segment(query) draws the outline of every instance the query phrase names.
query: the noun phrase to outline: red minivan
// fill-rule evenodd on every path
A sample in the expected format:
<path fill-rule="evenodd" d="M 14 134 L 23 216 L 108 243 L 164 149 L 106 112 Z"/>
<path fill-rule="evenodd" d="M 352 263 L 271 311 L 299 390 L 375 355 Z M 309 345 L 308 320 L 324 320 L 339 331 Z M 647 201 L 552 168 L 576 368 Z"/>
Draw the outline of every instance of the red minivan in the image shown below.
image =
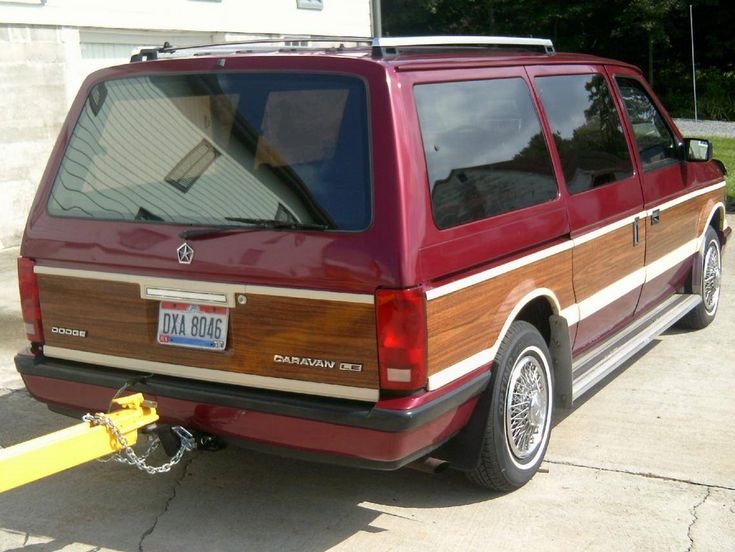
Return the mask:
<path fill-rule="evenodd" d="M 556 53 L 549 40 L 496 37 L 423 37 L 419 38 L 331 39 L 300 49 L 274 42 L 142 50 L 129 64 L 96 72 L 85 81 L 61 131 L 29 216 L 18 263 L 24 320 L 30 346 L 15 359 L 30 394 L 59 412 L 103 411 L 119 388 L 140 391 L 157 402 L 162 421 L 279 454 L 380 469 L 395 469 L 416 461 L 440 459 L 486 487 L 507 491 L 525 484 L 540 466 L 549 440 L 553 405 L 568 406 L 674 322 L 697 329 L 713 321 L 720 296 L 721 249 L 730 234 L 724 215 L 724 169 L 706 140 L 684 139 L 635 66 L 585 55 Z"/>

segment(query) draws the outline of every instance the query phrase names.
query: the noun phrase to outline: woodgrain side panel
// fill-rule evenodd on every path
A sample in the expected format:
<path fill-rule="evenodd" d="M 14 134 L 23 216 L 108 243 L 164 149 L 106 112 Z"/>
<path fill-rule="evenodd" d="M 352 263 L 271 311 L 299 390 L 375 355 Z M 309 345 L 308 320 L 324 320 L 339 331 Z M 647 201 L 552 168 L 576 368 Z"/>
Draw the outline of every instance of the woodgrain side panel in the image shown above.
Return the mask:
<path fill-rule="evenodd" d="M 724 189 L 719 189 L 702 196 L 702 203 L 700 207 L 699 215 L 697 223 L 697 235 L 700 236 L 705 232 L 706 227 L 709 222 L 709 218 L 716 204 L 724 202 Z"/>
<path fill-rule="evenodd" d="M 653 224 L 649 220 L 646 259 L 646 263 L 649 264 L 697 237 L 697 222 L 703 202 L 701 195 L 690 200 L 661 211 L 659 224 Z"/>
<path fill-rule="evenodd" d="M 572 251 L 566 251 L 470 287 L 430 301 L 427 306 L 428 342 L 428 374 L 432 375 L 456 363 L 493 346 L 496 341 L 505 322 L 514 307 L 528 294 L 539 288 L 547 288 L 555 292 L 562 309 L 574 303 L 572 284 Z"/>
<path fill-rule="evenodd" d="M 210 369 L 357 387 L 378 388 L 378 375 L 374 309 L 372 305 L 320 300 L 290 298 L 252 294 L 247 296 L 247 303 L 231 309 L 227 349 L 221 353 L 157 344 L 158 302 L 140 298 L 140 287 L 136 284 L 39 274 L 40 298 L 47 345 L 110 355 Z M 274 354 L 330 360 L 337 362 L 337 368 L 286 365 L 273 363 Z M 82 338 L 58 335 L 47 330 L 53 326 L 88 330 L 88 337 Z M 363 364 L 362 372 L 338 370 L 339 362 Z"/>
<path fill-rule="evenodd" d="M 581 301 L 626 276 L 638 268 L 643 267 L 646 248 L 646 241 L 647 219 L 642 217 L 638 222 L 639 245 L 633 246 L 633 223 L 576 246 L 573 250 L 574 285 L 577 302 Z"/>

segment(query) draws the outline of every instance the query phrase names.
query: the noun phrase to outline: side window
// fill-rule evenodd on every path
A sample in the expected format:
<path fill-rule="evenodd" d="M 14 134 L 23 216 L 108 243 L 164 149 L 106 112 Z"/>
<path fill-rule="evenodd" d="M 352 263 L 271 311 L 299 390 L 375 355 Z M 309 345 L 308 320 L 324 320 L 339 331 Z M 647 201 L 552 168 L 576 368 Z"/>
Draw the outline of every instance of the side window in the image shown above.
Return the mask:
<path fill-rule="evenodd" d="M 610 91 L 604 78 L 596 74 L 539 77 L 535 81 L 547 116 L 559 154 L 569 193 L 575 194 L 630 177 L 633 173 L 632 163 L 620 120 Z"/>
<path fill-rule="evenodd" d="M 663 167 L 679 161 L 674 136 L 643 87 L 636 79 L 622 77 L 615 77 L 635 137 L 637 149 L 641 160 L 643 170 L 648 171 Z"/>
<path fill-rule="evenodd" d="M 418 112 L 430 185 L 433 215 L 437 226 L 443 229 L 549 201 L 557 197 L 558 193 L 550 156 L 527 85 L 522 78 L 501 79 L 417 85 L 414 90 Z"/>

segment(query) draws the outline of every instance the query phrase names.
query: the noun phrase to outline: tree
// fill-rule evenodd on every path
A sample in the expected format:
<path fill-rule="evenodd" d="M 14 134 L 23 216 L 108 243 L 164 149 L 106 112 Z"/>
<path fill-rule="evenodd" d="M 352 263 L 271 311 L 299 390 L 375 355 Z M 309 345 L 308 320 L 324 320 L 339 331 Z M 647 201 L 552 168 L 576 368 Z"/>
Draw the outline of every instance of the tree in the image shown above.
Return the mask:
<path fill-rule="evenodd" d="M 695 17 L 695 45 L 697 53 L 697 70 L 702 74 L 701 91 L 711 97 L 716 97 L 713 106 L 731 105 L 729 117 L 735 118 L 735 99 L 732 93 L 735 83 L 735 3 L 730 0 L 582 0 L 571 2 L 566 0 L 383 0 L 383 22 L 386 33 L 392 35 L 473 34 L 550 37 L 558 50 L 583 52 L 622 60 L 646 69 L 648 78 L 664 101 L 675 112 L 689 113 L 691 109 L 691 56 L 688 3 L 693 4 Z"/>
<path fill-rule="evenodd" d="M 646 36 L 648 56 L 647 60 L 648 72 L 648 81 L 653 87 L 654 83 L 654 44 L 666 46 L 670 45 L 666 24 L 672 12 L 685 10 L 686 6 L 682 0 L 631 0 L 616 19 L 616 27 L 612 33 L 615 38 L 628 40 L 641 35 Z"/>

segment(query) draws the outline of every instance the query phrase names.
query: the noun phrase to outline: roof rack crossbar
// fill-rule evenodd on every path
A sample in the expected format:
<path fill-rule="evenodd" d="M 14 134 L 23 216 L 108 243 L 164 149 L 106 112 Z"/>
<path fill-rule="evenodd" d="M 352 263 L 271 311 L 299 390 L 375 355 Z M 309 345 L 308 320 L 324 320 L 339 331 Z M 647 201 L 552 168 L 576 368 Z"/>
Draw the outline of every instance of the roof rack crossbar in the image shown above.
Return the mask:
<path fill-rule="evenodd" d="M 417 37 L 375 37 L 372 42 L 373 57 L 383 57 L 387 50 L 396 50 L 400 48 L 413 47 L 484 47 L 504 46 L 535 47 L 543 48 L 546 54 L 553 54 L 555 50 L 552 41 L 548 39 L 519 37 L 495 36 L 421 36 Z"/>
<path fill-rule="evenodd" d="M 284 43 L 284 48 L 293 49 L 308 49 L 310 46 L 299 46 L 286 44 L 290 42 L 331 43 L 351 42 L 371 45 L 375 39 L 371 37 L 341 36 L 331 36 L 327 35 L 313 36 L 294 35 L 277 38 L 264 38 L 234 41 L 202 45 L 179 47 L 173 47 L 167 41 L 162 48 L 142 48 L 138 54 L 134 54 L 131 58 L 131 62 L 139 61 L 156 60 L 159 54 L 173 54 L 179 51 L 189 51 L 196 50 L 204 52 L 221 53 L 235 53 L 244 49 L 242 47 L 263 45 L 263 47 L 280 43 Z"/>

